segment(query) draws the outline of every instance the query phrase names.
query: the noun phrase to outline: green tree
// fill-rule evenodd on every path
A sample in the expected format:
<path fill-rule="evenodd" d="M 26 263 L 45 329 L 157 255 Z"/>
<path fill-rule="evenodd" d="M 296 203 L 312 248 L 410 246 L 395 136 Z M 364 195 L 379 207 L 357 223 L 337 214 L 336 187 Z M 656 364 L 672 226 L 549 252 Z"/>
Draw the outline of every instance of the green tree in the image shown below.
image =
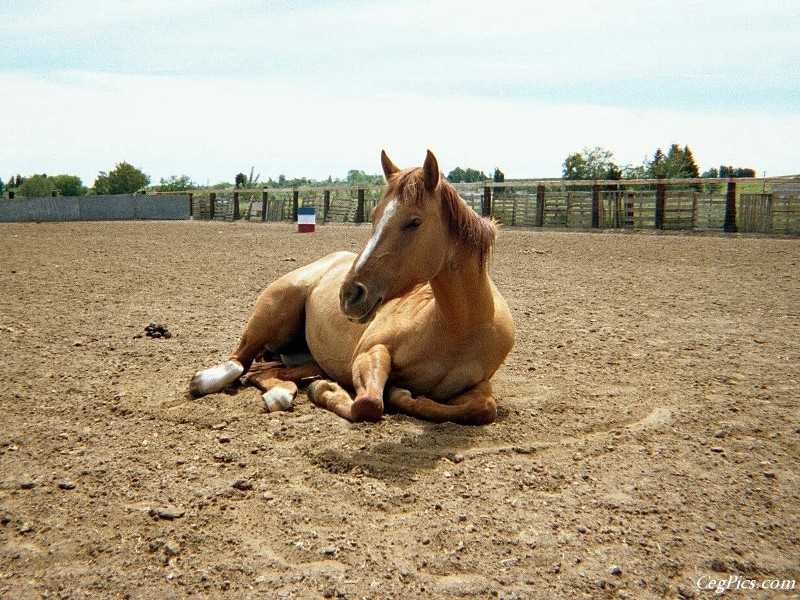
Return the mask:
<path fill-rule="evenodd" d="M 666 177 L 666 157 L 660 147 L 656 151 L 652 160 L 648 165 L 648 176 L 658 178 L 662 178 Z"/>
<path fill-rule="evenodd" d="M 738 177 L 756 177 L 756 171 L 751 168 L 745 168 L 729 166 L 720 166 L 719 171 L 719 177 L 723 178 Z"/>
<path fill-rule="evenodd" d="M 348 171 L 346 181 L 349 186 L 376 186 L 383 185 L 384 181 L 383 175 L 368 174 L 363 171 L 354 169 Z"/>
<path fill-rule="evenodd" d="M 55 189 L 53 178 L 49 177 L 45 174 L 36 174 L 25 179 L 21 185 L 16 188 L 16 192 L 21 196 L 30 197 L 43 197 L 50 196 Z"/>
<path fill-rule="evenodd" d="M 597 180 L 618 179 L 622 178 L 622 170 L 613 160 L 613 152 L 597 145 L 593 148 L 584 147 L 581 152 L 572 154 L 566 158 L 563 164 L 563 178 L 570 180 Z"/>
<path fill-rule="evenodd" d="M 108 173 L 100 172 L 95 182 L 94 187 L 96 194 L 101 195 L 107 195 L 133 193 L 147 186 L 150 182 L 150 177 L 142 172 L 141 170 L 126 162 L 122 162 L 117 164 L 114 170 Z"/>
<path fill-rule="evenodd" d="M 251 167 L 249 177 L 242 173 L 238 173 L 235 178 L 235 188 L 255 188 L 257 184 L 261 174 L 254 175 L 254 167 Z"/>
<path fill-rule="evenodd" d="M 482 171 L 470 168 L 464 169 L 460 167 L 457 167 L 447 175 L 447 179 L 452 183 L 473 183 L 487 181 L 491 179 Z"/>
<path fill-rule="evenodd" d="M 17 174 L 16 176 L 12 176 L 9 180 L 6 187 L 9 188 L 9 191 L 16 190 L 21 186 L 25 179 L 21 175 Z"/>
<path fill-rule="evenodd" d="M 166 179 L 161 178 L 158 186 L 155 186 L 156 191 L 167 192 L 182 191 L 195 189 L 198 186 L 193 182 L 189 176 L 185 175 L 177 176 L 178 175 L 173 175 Z"/>
<path fill-rule="evenodd" d="M 651 177 L 658 178 L 680 179 L 685 178 L 695 178 L 700 176 L 699 168 L 694 160 L 692 152 L 688 145 L 682 148 L 677 144 L 672 144 L 666 155 L 659 147 L 654 155 L 653 159 L 647 166 L 647 175 Z"/>
<path fill-rule="evenodd" d="M 79 177 L 71 175 L 62 174 L 52 177 L 54 187 L 61 196 L 72 197 L 82 196 L 86 194 L 87 188 L 83 186 L 82 181 Z"/>

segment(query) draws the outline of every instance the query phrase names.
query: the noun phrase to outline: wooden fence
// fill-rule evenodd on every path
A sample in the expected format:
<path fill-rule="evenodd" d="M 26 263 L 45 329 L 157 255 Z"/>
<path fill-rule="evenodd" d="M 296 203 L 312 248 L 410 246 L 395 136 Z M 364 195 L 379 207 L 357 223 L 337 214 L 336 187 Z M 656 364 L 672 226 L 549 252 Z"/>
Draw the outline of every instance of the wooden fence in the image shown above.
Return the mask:
<path fill-rule="evenodd" d="M 517 181 L 497 183 L 456 184 L 460 194 L 477 213 L 493 217 L 504 225 L 527 227 L 557 227 L 583 229 L 653 229 L 658 230 L 748 232 L 800 235 L 800 178 L 744 179 L 703 179 L 674 180 L 572 181 L 559 180 Z M 310 187 L 296 189 L 274 188 L 192 193 L 192 214 L 202 219 L 273 221 L 296 220 L 299 206 L 314 206 L 319 223 L 362 223 L 369 220 L 371 210 L 381 197 L 382 187 Z"/>

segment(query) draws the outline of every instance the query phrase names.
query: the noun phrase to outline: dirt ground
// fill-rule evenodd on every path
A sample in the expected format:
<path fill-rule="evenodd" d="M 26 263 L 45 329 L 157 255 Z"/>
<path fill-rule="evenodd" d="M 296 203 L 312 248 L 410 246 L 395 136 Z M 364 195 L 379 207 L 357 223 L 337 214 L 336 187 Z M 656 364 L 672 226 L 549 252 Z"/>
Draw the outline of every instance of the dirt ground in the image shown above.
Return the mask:
<path fill-rule="evenodd" d="M 314 234 L 298 234 L 292 225 L 200 222 L 0 224 L 0 595 L 4 598 L 656 598 L 711 598 L 720 580 L 733 598 L 797 597 L 800 592 L 751 589 L 782 586 L 800 579 L 800 240 L 748 237 L 501 230 L 490 270 L 511 306 L 518 332 L 516 346 L 494 381 L 499 419 L 486 428 L 431 424 L 393 414 L 376 424 L 351 424 L 310 404 L 302 393 L 291 412 L 268 414 L 256 389 L 244 387 L 198 399 L 186 397 L 193 371 L 219 363 L 234 349 L 258 293 L 273 277 L 336 249 L 359 249 L 368 238 L 368 226 L 320 226 Z M 173 337 L 156 339 L 142 335 L 149 323 L 165 324 Z"/>

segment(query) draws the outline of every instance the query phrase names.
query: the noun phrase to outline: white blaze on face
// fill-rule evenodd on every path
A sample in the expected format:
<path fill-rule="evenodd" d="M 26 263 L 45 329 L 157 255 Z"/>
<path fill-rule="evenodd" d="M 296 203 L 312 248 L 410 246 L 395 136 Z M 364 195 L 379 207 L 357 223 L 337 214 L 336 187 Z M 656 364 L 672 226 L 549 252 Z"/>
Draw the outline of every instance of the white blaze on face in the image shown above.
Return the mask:
<path fill-rule="evenodd" d="M 380 219 L 375 228 L 373 234 L 361 254 L 356 265 L 356 270 L 361 269 L 379 242 L 382 236 L 385 227 L 395 211 L 397 204 L 397 199 L 392 199 L 385 207 Z"/>

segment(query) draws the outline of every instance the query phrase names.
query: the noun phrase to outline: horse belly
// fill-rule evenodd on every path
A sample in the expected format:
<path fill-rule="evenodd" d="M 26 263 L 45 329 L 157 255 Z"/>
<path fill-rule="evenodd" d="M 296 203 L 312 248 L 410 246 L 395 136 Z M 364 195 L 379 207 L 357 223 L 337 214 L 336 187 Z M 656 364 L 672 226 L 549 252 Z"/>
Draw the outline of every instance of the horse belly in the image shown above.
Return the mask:
<path fill-rule="evenodd" d="M 331 379 L 346 387 L 352 387 L 352 361 L 355 348 L 365 328 L 364 325 L 350 322 L 341 312 L 339 304 L 339 292 L 342 282 L 352 263 L 353 257 L 335 264 L 320 280 L 308 296 L 306 307 L 305 335 L 307 344 L 312 355 L 317 363 Z"/>

